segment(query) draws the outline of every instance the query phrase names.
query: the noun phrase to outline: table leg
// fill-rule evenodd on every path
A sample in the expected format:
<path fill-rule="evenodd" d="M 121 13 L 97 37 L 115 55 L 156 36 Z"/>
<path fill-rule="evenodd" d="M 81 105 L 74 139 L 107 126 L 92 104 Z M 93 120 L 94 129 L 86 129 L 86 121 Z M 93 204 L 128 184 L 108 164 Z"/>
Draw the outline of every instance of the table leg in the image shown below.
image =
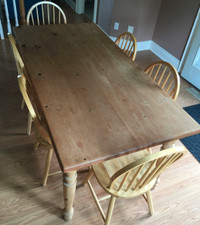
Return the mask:
<path fill-rule="evenodd" d="M 70 221 L 72 219 L 74 210 L 73 207 L 74 200 L 76 187 L 77 179 L 77 171 L 71 171 L 73 172 L 64 173 L 63 176 L 63 185 L 64 203 L 65 207 L 63 211 L 64 211 L 64 218 L 66 221 Z"/>
<path fill-rule="evenodd" d="M 169 142 L 162 144 L 162 146 L 160 150 L 163 150 L 168 148 L 175 147 L 175 145 L 176 141 L 171 141 L 173 142 Z"/>

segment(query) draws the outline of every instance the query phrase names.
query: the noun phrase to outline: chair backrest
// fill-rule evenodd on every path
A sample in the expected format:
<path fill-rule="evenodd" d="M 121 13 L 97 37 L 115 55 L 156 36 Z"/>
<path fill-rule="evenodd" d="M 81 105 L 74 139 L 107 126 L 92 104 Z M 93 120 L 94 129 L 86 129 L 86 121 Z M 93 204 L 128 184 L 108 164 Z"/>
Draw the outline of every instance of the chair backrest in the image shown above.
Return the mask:
<path fill-rule="evenodd" d="M 178 96 L 180 88 L 180 78 L 178 73 L 174 67 L 170 64 L 166 62 L 162 61 L 158 61 L 148 66 L 145 70 L 145 71 L 148 75 L 150 77 L 167 93 L 168 93 L 175 101 Z"/>
<path fill-rule="evenodd" d="M 18 75 L 17 77 L 19 85 L 20 90 L 22 94 L 23 98 L 32 117 L 34 121 L 37 120 L 39 121 L 41 117 L 38 111 L 37 112 L 37 108 L 34 104 L 33 101 L 30 100 L 30 94 L 28 94 L 27 86 L 27 82 L 25 76 L 24 77 L 25 67 L 23 61 L 19 52 L 17 46 L 16 42 L 12 34 L 8 34 L 9 39 L 13 50 L 14 56 L 16 63 Z"/>
<path fill-rule="evenodd" d="M 27 25 L 42 25 L 59 24 L 63 23 L 66 24 L 67 22 L 67 20 L 65 14 L 61 8 L 59 6 L 52 2 L 46 1 L 42 1 L 33 5 L 28 12 L 27 17 Z"/>
<path fill-rule="evenodd" d="M 134 35 L 128 32 L 125 32 L 123 33 L 117 37 L 117 38 L 115 42 L 116 45 L 124 51 L 124 53 L 128 55 L 132 60 L 133 61 L 135 60 L 137 49 L 137 44 L 136 39 Z"/>
<path fill-rule="evenodd" d="M 24 100 L 34 122 L 34 126 L 37 132 L 36 133 L 37 136 L 38 134 L 41 136 L 50 143 L 51 142 L 49 136 L 49 132 L 48 134 L 47 128 L 44 122 L 41 118 L 41 116 L 39 112 L 38 113 L 38 108 L 34 101 L 31 97 L 27 88 L 26 79 L 23 73 L 22 74 L 17 76 L 19 87 Z"/>
<path fill-rule="evenodd" d="M 17 78 L 20 90 L 22 94 L 23 98 L 30 113 L 33 120 L 35 121 L 37 118 L 36 113 L 34 109 L 31 101 L 28 95 L 26 87 L 26 80 L 24 74 L 21 74 L 17 76 Z"/>
<path fill-rule="evenodd" d="M 142 158 L 128 165 L 121 169 L 117 172 L 111 177 L 109 187 L 107 187 L 113 191 L 117 195 L 126 195 L 127 198 L 129 194 L 134 195 L 142 194 L 146 192 L 152 188 L 155 183 L 157 177 L 169 166 L 177 160 L 182 157 L 185 152 L 186 152 L 185 148 L 182 147 L 178 148 L 172 148 L 158 152 Z"/>
<path fill-rule="evenodd" d="M 24 68 L 24 64 L 20 54 L 18 50 L 16 42 L 12 34 L 8 34 L 8 36 L 10 43 L 12 47 L 15 60 L 18 74 L 20 75 L 22 72 L 22 68 Z"/>

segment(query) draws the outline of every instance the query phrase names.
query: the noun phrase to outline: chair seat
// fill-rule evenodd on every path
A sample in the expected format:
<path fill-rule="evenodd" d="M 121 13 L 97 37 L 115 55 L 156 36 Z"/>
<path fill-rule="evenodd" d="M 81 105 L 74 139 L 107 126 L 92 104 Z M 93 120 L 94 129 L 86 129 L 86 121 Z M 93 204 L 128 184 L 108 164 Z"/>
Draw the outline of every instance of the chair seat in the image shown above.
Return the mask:
<path fill-rule="evenodd" d="M 134 197 L 138 195 L 140 195 L 146 192 L 152 188 L 156 181 L 156 179 L 152 180 L 149 185 L 147 185 L 143 188 L 135 190 L 130 189 L 129 191 L 123 190 L 126 186 L 126 184 L 125 184 L 123 189 L 119 192 L 117 190 L 108 188 L 110 180 L 113 174 L 114 174 L 121 169 L 126 166 L 133 162 L 138 160 L 146 156 L 150 155 L 149 151 L 148 150 L 145 150 L 141 151 L 130 154 L 123 156 L 97 164 L 92 166 L 94 173 L 99 183 L 105 191 L 117 197 L 127 198 Z M 127 184 L 131 181 L 127 179 Z M 133 176 L 135 171 L 131 171 L 132 174 L 133 172 Z"/>

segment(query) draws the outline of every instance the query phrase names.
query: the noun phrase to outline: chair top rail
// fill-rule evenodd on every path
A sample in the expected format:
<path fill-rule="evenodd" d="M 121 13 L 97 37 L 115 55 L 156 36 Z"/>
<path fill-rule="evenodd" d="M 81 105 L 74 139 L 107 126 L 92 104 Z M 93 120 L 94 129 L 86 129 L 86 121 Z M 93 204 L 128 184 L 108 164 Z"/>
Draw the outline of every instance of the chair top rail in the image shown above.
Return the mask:
<path fill-rule="evenodd" d="M 47 24 L 49 25 L 51 24 L 50 7 L 51 6 L 52 6 L 53 22 L 52 24 L 56 24 L 56 16 L 55 9 L 59 10 L 58 11 L 58 24 L 61 24 L 61 14 L 65 25 L 66 23 L 67 25 L 67 21 L 66 16 L 63 10 L 56 4 L 52 2 L 47 1 L 43 1 L 35 4 L 29 9 L 27 16 L 27 25 L 31 25 L 30 21 L 31 23 L 32 21 L 32 25 L 36 25 L 36 21 L 37 23 L 37 25 L 45 25 Z M 45 4 L 47 8 L 47 22 L 46 24 L 45 18 L 45 12 L 44 8 Z M 42 16 L 42 20 L 41 22 L 40 19 L 39 7 L 40 7 Z M 36 19 L 35 21 L 34 19 L 34 14 L 33 16 L 34 11 L 35 9 Z M 41 23 L 42 21 L 42 24 Z"/>

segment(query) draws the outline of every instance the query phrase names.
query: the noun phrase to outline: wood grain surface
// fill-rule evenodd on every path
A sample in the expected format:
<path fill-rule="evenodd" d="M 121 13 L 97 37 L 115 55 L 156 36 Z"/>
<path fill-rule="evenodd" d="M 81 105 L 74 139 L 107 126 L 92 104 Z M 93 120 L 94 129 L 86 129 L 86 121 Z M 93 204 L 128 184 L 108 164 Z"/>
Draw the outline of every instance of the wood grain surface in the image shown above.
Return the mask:
<path fill-rule="evenodd" d="M 62 189 L 62 175 L 53 176 L 49 178 L 48 184 L 45 188 L 41 186 L 41 179 L 44 166 L 44 159 L 47 153 L 44 148 L 40 148 L 36 151 L 32 149 L 35 139 L 33 133 L 28 137 L 26 133 L 27 117 L 27 109 L 20 110 L 21 97 L 16 77 L 17 72 L 11 47 L 8 40 L 0 41 L 0 65 L 1 69 L 0 76 L 0 104 L 4 107 L 0 107 L 0 169 L 0 224 L 4 225 L 23 224 L 33 225 L 40 224 L 66 225 L 62 213 L 63 204 Z M 112 224 L 117 225 L 125 224 L 128 225 L 153 225 L 157 224 L 168 225 L 200 225 L 200 193 L 199 189 L 200 171 L 200 165 L 189 152 L 182 159 L 178 161 L 163 173 L 158 187 L 152 192 L 155 211 L 155 215 L 149 216 L 147 205 L 142 197 L 126 200 L 116 201 L 114 212 L 112 219 Z M 103 222 L 88 187 L 80 187 L 87 174 L 85 173 L 78 173 L 78 185 L 75 198 L 74 207 L 74 216 L 72 221 L 67 224 L 71 225 L 102 225 Z M 198 104 L 198 100 L 188 93 L 185 88 L 192 86 L 181 79 L 181 89 L 180 94 L 177 100 L 183 106 L 188 106 L 192 104 Z M 136 61 L 144 68 L 152 62 L 156 60 L 154 53 L 141 51 L 137 55 Z M 96 180 L 92 178 L 91 181 L 99 197 L 103 197 L 105 193 Z M 50 170 L 55 171 L 60 168 L 54 155 Z M 106 210 L 108 200 L 103 201 L 103 209 Z M 152 152 L 159 151 L 159 146 Z"/>
<path fill-rule="evenodd" d="M 200 132 L 200 126 L 144 73 L 137 64 L 130 60 L 95 24 L 87 23 L 34 27 L 25 27 L 15 28 L 14 33 L 22 55 L 34 93 L 37 97 L 43 113 L 61 166 L 64 172 L 80 169 L 88 165 L 153 146 L 195 134 Z"/>

